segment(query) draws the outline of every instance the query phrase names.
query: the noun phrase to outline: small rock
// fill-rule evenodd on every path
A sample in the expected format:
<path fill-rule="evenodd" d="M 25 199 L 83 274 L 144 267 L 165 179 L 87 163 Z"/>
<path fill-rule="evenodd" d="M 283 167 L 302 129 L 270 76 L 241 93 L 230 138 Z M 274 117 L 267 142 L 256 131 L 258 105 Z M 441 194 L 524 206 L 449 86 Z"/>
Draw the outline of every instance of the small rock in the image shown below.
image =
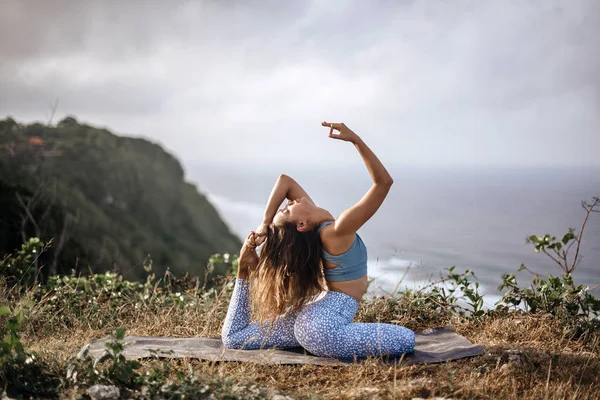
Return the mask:
<path fill-rule="evenodd" d="M 277 394 L 273 396 L 272 395 L 271 400 L 294 400 L 291 397 L 279 394 Z"/>
<path fill-rule="evenodd" d="M 452 400 L 451 398 L 447 398 L 439 397 L 425 399 L 420 397 L 416 397 L 418 398 L 412 398 L 412 400 Z"/>
<path fill-rule="evenodd" d="M 522 351 L 514 349 L 509 349 L 504 351 L 504 352 L 500 358 L 498 363 L 502 362 L 506 363 L 501 367 L 501 370 L 506 372 L 514 367 L 519 367 L 524 365 L 524 359 L 525 355 Z"/>
<path fill-rule="evenodd" d="M 508 363 L 507 364 L 503 364 L 500 368 L 500 371 L 504 373 L 509 373 L 511 371 L 512 367 L 512 365 Z"/>
<path fill-rule="evenodd" d="M 360 389 L 360 391 L 361 391 L 368 394 L 377 393 L 381 390 L 380 389 L 372 387 L 365 387 Z"/>
<path fill-rule="evenodd" d="M 515 349 L 508 349 L 504 351 L 504 352 L 510 356 L 511 355 L 515 356 L 513 355 L 519 356 L 523 355 L 523 352 L 519 350 Z"/>
<path fill-rule="evenodd" d="M 267 398 L 271 400 L 293 400 L 293 398 L 289 396 L 281 394 L 280 392 L 272 388 L 266 388 L 264 395 L 266 399 Z"/>
<path fill-rule="evenodd" d="M 523 358 L 519 355 L 509 355 L 508 363 L 513 365 L 515 366 L 519 366 L 523 364 L 522 359 Z"/>
<path fill-rule="evenodd" d="M 98 385 L 94 385 L 86 391 L 89 396 L 94 400 L 109 400 L 118 399 L 120 395 L 120 389 L 114 386 Z"/>

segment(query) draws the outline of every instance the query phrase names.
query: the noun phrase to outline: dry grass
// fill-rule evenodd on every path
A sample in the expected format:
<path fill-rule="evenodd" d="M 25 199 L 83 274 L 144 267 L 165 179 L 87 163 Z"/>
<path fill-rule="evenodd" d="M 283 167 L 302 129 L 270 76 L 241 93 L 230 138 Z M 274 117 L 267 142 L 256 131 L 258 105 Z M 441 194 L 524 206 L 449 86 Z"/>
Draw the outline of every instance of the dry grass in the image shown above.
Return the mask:
<path fill-rule="evenodd" d="M 412 365 L 388 365 L 372 360 L 356 365 L 341 367 L 301 365 L 284 366 L 231 362 L 213 362 L 193 360 L 175 360 L 165 361 L 172 369 L 187 372 L 190 365 L 197 375 L 220 379 L 233 379 L 238 385 L 247 386 L 257 385 L 272 389 L 274 393 L 284 393 L 294 398 L 409 399 L 415 397 L 436 397 L 480 399 L 600 399 L 600 345 L 598 335 L 578 340 L 571 339 L 566 329 L 552 317 L 517 313 L 501 317 L 488 317 L 478 324 L 464 318 L 444 316 L 437 320 L 415 322 L 400 300 L 377 299 L 363 304 L 356 318 L 361 321 L 377 320 L 403 324 L 415 330 L 441 325 L 452 324 L 458 332 L 472 341 L 485 346 L 488 350 L 484 356 L 441 364 Z M 23 331 L 23 343 L 58 371 L 65 369 L 69 359 L 86 343 L 95 338 L 105 336 L 122 325 L 129 335 L 141 335 L 187 337 L 219 337 L 221 325 L 228 305 L 228 293 L 225 289 L 203 299 L 199 297 L 184 306 L 152 306 L 136 308 L 132 305 L 113 308 L 107 307 L 106 314 L 99 317 L 101 321 L 82 318 L 74 322 L 64 317 L 49 317 L 42 305 L 33 309 Z M 149 368 L 162 361 L 144 360 L 144 368 Z"/>

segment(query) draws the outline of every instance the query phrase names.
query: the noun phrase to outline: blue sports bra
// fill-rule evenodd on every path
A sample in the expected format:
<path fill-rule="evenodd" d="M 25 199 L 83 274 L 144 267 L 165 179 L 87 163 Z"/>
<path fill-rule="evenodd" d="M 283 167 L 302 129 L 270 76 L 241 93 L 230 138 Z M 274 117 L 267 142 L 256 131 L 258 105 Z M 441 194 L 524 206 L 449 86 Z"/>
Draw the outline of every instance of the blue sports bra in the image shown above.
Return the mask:
<path fill-rule="evenodd" d="M 349 250 L 342 254 L 338 255 L 332 255 L 328 253 L 323 249 L 323 259 L 339 266 L 334 268 L 324 268 L 325 277 L 327 281 L 347 281 L 357 279 L 367 275 L 367 249 L 359 235 L 356 234 L 355 240 Z M 326 226 L 331 225 L 333 221 L 328 221 L 320 225 L 317 231 L 318 232 Z"/>

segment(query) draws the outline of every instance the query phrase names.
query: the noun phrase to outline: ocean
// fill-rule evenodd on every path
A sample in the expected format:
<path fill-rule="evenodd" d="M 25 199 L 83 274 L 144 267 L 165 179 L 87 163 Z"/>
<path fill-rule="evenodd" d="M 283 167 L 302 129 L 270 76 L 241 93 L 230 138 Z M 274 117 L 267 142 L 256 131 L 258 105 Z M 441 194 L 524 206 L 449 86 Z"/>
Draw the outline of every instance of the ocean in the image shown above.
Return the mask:
<path fill-rule="evenodd" d="M 562 272 L 559 266 L 543 254 L 534 252 L 532 245 L 525 242 L 525 236 L 551 234 L 559 238 L 571 227 L 579 232 L 585 213 L 580 203 L 600 196 L 600 168 L 564 167 L 493 168 L 489 167 L 398 167 L 389 169 L 395 182 L 380 211 L 358 231 L 369 251 L 369 276 L 374 279 L 369 290 L 369 295 L 379 295 L 403 288 L 418 288 L 430 281 L 438 279 L 448 267 L 455 266 L 457 271 L 474 270 L 487 307 L 493 307 L 499 296 L 497 289 L 504 273 L 515 273 L 520 284 L 526 287 L 531 281 L 531 275 L 525 271 L 516 273 L 522 263 L 537 273 L 558 275 Z M 366 169 L 333 167 L 292 169 L 260 168 L 240 168 L 196 165 L 188 169 L 188 179 L 197 184 L 200 192 L 206 195 L 235 234 L 243 238 L 259 224 L 271 188 L 281 172 L 293 177 L 303 186 L 318 205 L 327 209 L 335 216 L 359 200 L 369 187 L 371 182 Z M 573 275 L 575 282 L 592 286 L 600 284 L 600 213 L 592 213 L 586 226 L 580 252 L 582 258 Z M 599 288 L 593 294 L 600 295 Z"/>

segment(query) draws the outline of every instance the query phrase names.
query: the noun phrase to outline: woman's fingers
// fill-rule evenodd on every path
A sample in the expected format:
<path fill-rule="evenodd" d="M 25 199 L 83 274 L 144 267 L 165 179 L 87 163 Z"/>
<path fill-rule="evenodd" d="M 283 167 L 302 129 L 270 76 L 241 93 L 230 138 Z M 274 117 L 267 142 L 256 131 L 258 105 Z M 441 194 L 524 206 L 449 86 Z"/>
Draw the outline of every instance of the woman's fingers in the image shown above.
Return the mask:
<path fill-rule="evenodd" d="M 332 123 L 324 121 L 320 124 L 323 126 L 331 127 L 329 128 L 332 130 L 339 130 L 340 126 L 340 124 L 338 123 Z"/>
<path fill-rule="evenodd" d="M 253 231 L 251 231 L 247 238 L 247 242 L 249 246 L 254 247 L 260 246 L 261 244 L 265 242 L 266 238 L 266 234 L 264 235 L 260 235 Z"/>
<path fill-rule="evenodd" d="M 329 137 L 332 138 L 337 139 L 341 139 L 340 135 L 342 134 L 342 129 L 346 126 L 342 123 L 332 123 L 325 121 L 324 121 L 320 124 L 323 126 L 329 127 L 330 128 Z M 333 132 L 337 130 L 340 133 L 335 133 Z"/>
<path fill-rule="evenodd" d="M 266 239 L 266 234 L 262 235 L 257 234 L 256 232 L 252 232 L 252 239 L 251 239 L 255 246 L 258 246 L 262 244 Z"/>
<path fill-rule="evenodd" d="M 330 127 L 329 138 L 332 138 L 344 141 L 354 142 L 358 136 L 343 123 L 331 123 L 324 120 L 320 125 Z M 339 131 L 335 133 L 334 131 Z"/>
<path fill-rule="evenodd" d="M 257 246 L 259 246 L 266 241 L 266 235 L 264 236 L 260 236 L 256 237 L 255 242 Z"/>
<path fill-rule="evenodd" d="M 339 131 L 340 130 L 345 127 L 344 123 L 340 122 L 341 123 L 335 123 L 324 121 L 321 124 L 322 126 L 326 126 L 334 129 Z"/>
<path fill-rule="evenodd" d="M 331 123 L 324 121 L 320 124 L 323 126 L 329 127 L 330 128 L 329 135 L 327 135 L 331 138 L 335 138 L 338 139 L 338 135 L 334 133 L 334 130 L 339 130 L 339 126 L 340 124 L 335 123 Z"/>
<path fill-rule="evenodd" d="M 256 246 L 255 241 L 255 232 L 251 231 L 246 240 L 247 244 L 251 246 Z"/>

